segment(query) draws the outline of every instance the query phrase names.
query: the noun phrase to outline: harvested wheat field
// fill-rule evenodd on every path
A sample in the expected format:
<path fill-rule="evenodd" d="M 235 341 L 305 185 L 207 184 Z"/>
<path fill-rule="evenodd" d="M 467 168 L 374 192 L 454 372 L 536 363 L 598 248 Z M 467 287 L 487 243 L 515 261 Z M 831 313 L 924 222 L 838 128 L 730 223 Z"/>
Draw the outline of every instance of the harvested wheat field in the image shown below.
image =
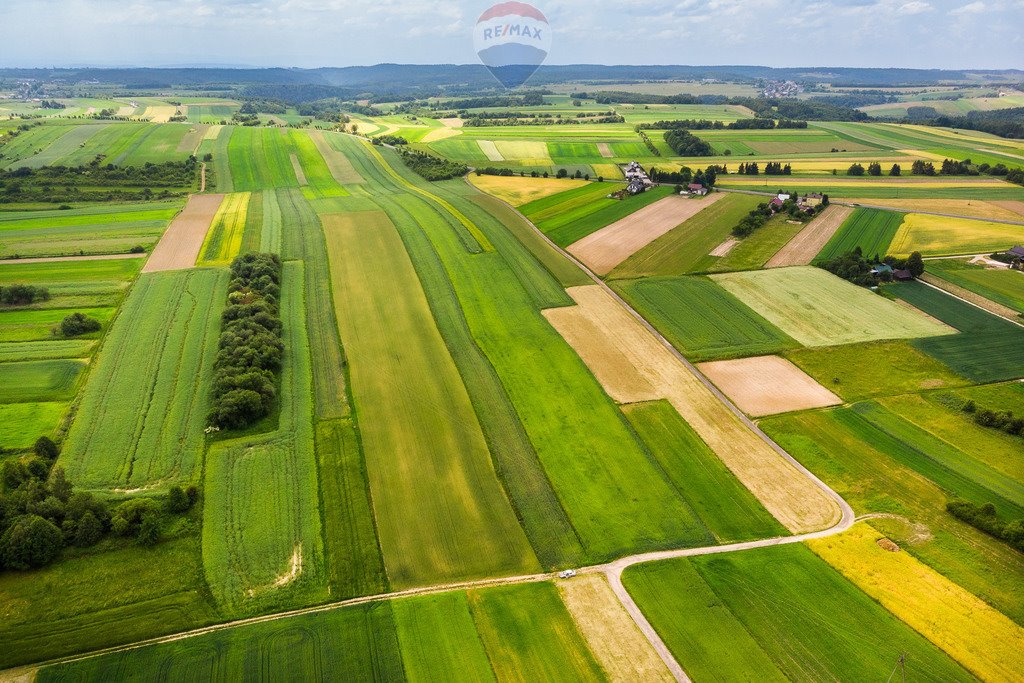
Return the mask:
<path fill-rule="evenodd" d="M 734 238 L 730 238 L 711 251 L 709 255 L 715 257 L 723 257 L 728 255 L 740 242 L 740 240 Z"/>
<path fill-rule="evenodd" d="M 221 205 L 224 195 L 218 194 L 209 195 L 192 195 L 183 211 L 175 218 L 167 229 L 142 270 L 144 273 L 192 268 L 195 263 L 213 220 Z"/>
<path fill-rule="evenodd" d="M 173 106 L 151 106 L 146 108 L 143 116 L 154 123 L 168 123 L 171 117 L 175 116 L 177 112 L 177 107 Z"/>
<path fill-rule="evenodd" d="M 923 199 L 857 198 L 847 199 L 843 198 L 843 202 L 890 208 L 903 212 L 920 212 L 946 214 L 987 219 L 1018 221 L 1023 221 L 1024 202 L 1004 201 L 987 201 L 975 199 Z M 1011 208 L 1015 203 L 1021 207 L 1019 212 Z"/>
<path fill-rule="evenodd" d="M 498 149 L 493 141 L 479 140 L 478 145 L 481 150 L 490 161 L 505 161 L 504 157 Z"/>
<path fill-rule="evenodd" d="M 615 595 L 604 576 L 600 574 L 584 574 L 558 584 L 563 601 L 594 655 L 611 681 L 673 681 L 672 677 L 664 664 Z"/>
<path fill-rule="evenodd" d="M 116 115 L 119 117 L 128 117 L 132 116 L 135 112 L 137 108 L 130 106 L 123 106 L 118 108 Z"/>
<path fill-rule="evenodd" d="M 451 128 L 462 128 L 464 124 L 464 120 L 460 118 L 443 118 L 437 120 L 446 127 Z"/>
<path fill-rule="evenodd" d="M 566 290 L 577 303 L 576 307 L 547 310 L 543 314 L 574 348 L 612 398 L 622 403 L 667 399 L 733 473 L 784 526 L 796 534 L 829 527 L 840 519 L 840 510 L 833 500 L 750 429 L 685 365 L 601 286 L 591 285 Z"/>
<path fill-rule="evenodd" d="M 422 143 L 430 143 L 458 136 L 462 134 L 460 130 L 444 127 L 442 128 L 435 128 L 428 132 L 421 140 Z"/>
<path fill-rule="evenodd" d="M 569 246 L 568 251 L 585 263 L 591 270 L 600 275 L 605 275 L 630 256 L 720 199 L 724 195 L 716 193 L 700 199 L 677 196 L 666 197 L 637 211 L 630 215 L 589 235 Z"/>
<path fill-rule="evenodd" d="M 860 524 L 840 535 L 809 541 L 808 546 L 859 588 L 943 650 L 982 680 L 995 681 L 1019 681 L 1024 667 L 1024 629 L 974 595 L 905 552 L 888 552 L 876 544 L 883 535 L 868 525 Z"/>
<path fill-rule="evenodd" d="M 808 265 L 817 256 L 846 220 L 854 212 L 852 207 L 831 205 L 813 220 L 809 224 L 766 263 L 767 268 L 801 265 Z"/>
<path fill-rule="evenodd" d="M 735 360 L 716 361 L 699 364 L 698 368 L 742 410 L 749 415 L 759 417 L 787 412 L 838 405 L 842 403 L 841 399 L 790 362 L 778 356 L 762 356 Z"/>
<path fill-rule="evenodd" d="M 1024 201 L 1007 200 L 1005 201 L 993 201 L 989 203 L 1011 212 L 1018 216 L 1024 216 Z"/>
<path fill-rule="evenodd" d="M 605 158 L 610 158 L 614 157 L 614 154 L 609 144 L 610 143 L 597 143 L 597 148 L 601 156 Z"/>
<path fill-rule="evenodd" d="M 496 197 L 514 206 L 520 206 L 532 201 L 587 185 L 589 183 L 583 180 L 508 176 L 480 175 L 470 174 L 468 177 L 471 184 L 481 191 Z"/>
<path fill-rule="evenodd" d="M 220 124 L 211 124 L 206 128 L 204 136 L 204 140 L 216 140 L 224 126 Z"/>

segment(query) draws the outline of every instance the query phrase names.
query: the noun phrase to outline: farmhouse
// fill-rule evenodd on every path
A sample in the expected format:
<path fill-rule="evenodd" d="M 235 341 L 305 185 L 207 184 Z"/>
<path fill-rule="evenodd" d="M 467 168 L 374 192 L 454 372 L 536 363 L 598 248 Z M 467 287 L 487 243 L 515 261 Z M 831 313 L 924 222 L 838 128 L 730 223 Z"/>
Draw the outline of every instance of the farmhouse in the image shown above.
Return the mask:
<path fill-rule="evenodd" d="M 886 264 L 876 264 L 870 271 L 872 275 L 879 276 L 894 276 L 894 269 L 890 266 Z"/>
<path fill-rule="evenodd" d="M 898 269 L 893 271 L 893 276 L 895 280 L 900 281 L 911 281 L 915 279 L 913 275 L 910 270 L 904 269 Z"/>
<path fill-rule="evenodd" d="M 708 194 L 708 189 L 701 184 L 697 183 L 692 183 L 688 185 L 688 193 L 692 195 L 700 196 L 704 196 Z"/>
<path fill-rule="evenodd" d="M 1024 270 L 1024 246 L 1015 246 L 1006 253 L 1012 257 L 1011 268 Z"/>
<path fill-rule="evenodd" d="M 644 192 L 655 184 L 651 180 L 643 167 L 637 161 L 632 161 L 624 167 L 623 172 L 628 184 L 627 188 L 630 194 L 638 194 Z"/>

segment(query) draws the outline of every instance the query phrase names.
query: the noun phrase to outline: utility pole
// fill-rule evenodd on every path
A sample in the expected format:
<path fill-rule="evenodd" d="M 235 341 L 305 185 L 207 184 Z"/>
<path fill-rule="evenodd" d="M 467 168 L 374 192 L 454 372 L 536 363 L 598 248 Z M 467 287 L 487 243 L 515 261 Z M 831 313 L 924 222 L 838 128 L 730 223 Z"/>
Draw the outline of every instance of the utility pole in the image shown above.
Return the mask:
<path fill-rule="evenodd" d="M 896 664 L 887 681 L 887 683 L 891 683 L 893 677 L 898 669 L 901 673 L 902 683 L 906 683 L 906 674 L 905 670 L 906 658 L 906 653 L 901 653 L 898 658 Z"/>

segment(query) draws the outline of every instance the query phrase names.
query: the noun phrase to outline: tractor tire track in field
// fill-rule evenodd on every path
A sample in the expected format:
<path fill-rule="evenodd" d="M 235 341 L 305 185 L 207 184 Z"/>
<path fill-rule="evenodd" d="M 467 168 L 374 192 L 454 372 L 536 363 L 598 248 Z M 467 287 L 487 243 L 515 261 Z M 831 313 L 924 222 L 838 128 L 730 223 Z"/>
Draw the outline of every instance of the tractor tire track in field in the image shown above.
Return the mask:
<path fill-rule="evenodd" d="M 842 533 L 855 524 L 854 510 L 843 498 L 776 443 L 745 415 L 664 337 L 644 318 L 600 278 L 555 243 L 514 207 L 508 206 L 557 252 L 575 264 L 622 306 L 731 411 L 750 429 L 770 447 L 807 477 L 837 504 L 841 512 L 840 520 L 830 528 L 808 533 L 731 544 L 651 552 L 627 556 L 608 563 L 581 568 L 580 573 L 604 573 L 615 594 L 677 681 L 690 681 L 689 677 L 623 585 L 621 578 L 623 572 L 632 565 L 663 560 L 742 551 L 798 543 Z M 0 673 L 0 681 L 51 665 L 70 663 L 108 654 L 119 653 L 230 629 L 304 615 L 320 613 L 360 604 L 461 590 L 548 581 L 558 578 L 556 573 L 552 572 L 440 584 L 355 598 L 343 601 L 243 619 L 43 662 Z"/>

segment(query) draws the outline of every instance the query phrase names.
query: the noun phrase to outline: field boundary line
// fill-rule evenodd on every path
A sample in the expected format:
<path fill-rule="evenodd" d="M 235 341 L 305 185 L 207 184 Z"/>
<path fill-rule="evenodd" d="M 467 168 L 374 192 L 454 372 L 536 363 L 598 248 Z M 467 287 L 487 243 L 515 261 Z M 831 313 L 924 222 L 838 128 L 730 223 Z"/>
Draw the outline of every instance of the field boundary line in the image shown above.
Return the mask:
<path fill-rule="evenodd" d="M 51 263 L 81 261 L 119 260 L 128 259 L 147 258 L 150 254 L 144 253 L 125 253 L 85 255 L 42 257 L 37 257 L 13 259 L 0 259 L 0 265 L 43 263 Z"/>

